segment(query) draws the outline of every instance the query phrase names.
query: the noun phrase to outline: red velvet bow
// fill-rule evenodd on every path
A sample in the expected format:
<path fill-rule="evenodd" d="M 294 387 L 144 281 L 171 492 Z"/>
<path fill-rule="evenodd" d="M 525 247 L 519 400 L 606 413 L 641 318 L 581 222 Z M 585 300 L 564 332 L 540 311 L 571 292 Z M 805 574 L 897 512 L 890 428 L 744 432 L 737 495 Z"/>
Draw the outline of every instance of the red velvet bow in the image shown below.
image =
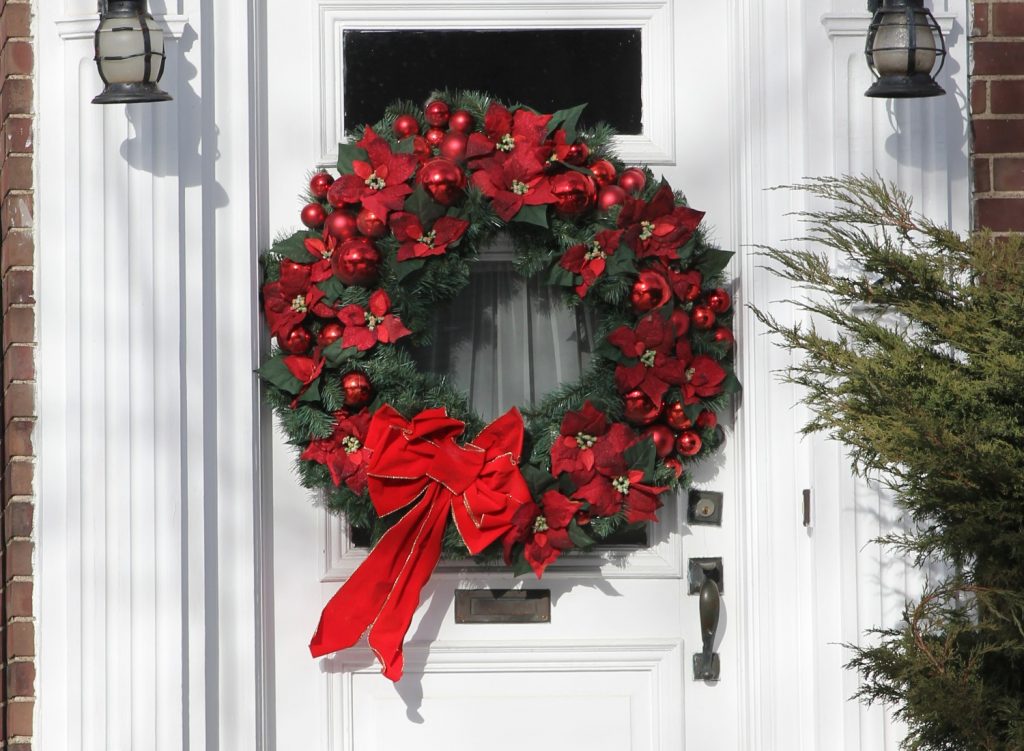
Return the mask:
<path fill-rule="evenodd" d="M 485 428 L 472 443 L 459 446 L 455 441 L 466 425 L 448 416 L 443 408 L 426 409 L 409 421 L 387 404 L 374 413 L 364 445 L 373 453 L 366 469 L 371 500 L 380 516 L 388 515 L 416 502 L 381 538 L 365 560 L 326 605 L 309 647 L 314 658 L 352 646 L 369 626 L 369 644 L 381 662 L 384 675 L 395 682 L 401 678 L 403 667 L 402 645 L 423 588 L 440 558 L 445 525 L 450 512 L 469 551 L 476 555 L 510 529 L 513 516 L 523 504 L 531 502 L 531 494 L 518 468 L 524 430 L 522 416 L 514 408 Z"/>

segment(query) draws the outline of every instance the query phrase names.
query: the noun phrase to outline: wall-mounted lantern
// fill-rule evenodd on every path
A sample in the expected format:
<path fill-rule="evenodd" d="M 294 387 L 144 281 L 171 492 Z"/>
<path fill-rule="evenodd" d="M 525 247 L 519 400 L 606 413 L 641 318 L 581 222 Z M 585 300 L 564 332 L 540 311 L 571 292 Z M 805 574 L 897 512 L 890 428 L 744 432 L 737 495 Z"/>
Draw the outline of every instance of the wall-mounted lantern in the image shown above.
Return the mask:
<path fill-rule="evenodd" d="M 99 0 L 100 23 L 95 33 L 95 60 L 105 89 L 91 101 L 98 104 L 170 101 L 172 97 L 157 86 L 163 72 L 165 59 L 163 31 L 147 11 L 146 0 Z"/>
<path fill-rule="evenodd" d="M 946 94 L 935 78 L 942 66 L 947 52 L 940 28 L 934 17 L 921 0 L 869 0 L 868 9 L 874 14 L 868 31 L 865 52 L 868 64 L 876 79 L 864 95 L 869 97 L 898 98 L 928 97 Z"/>

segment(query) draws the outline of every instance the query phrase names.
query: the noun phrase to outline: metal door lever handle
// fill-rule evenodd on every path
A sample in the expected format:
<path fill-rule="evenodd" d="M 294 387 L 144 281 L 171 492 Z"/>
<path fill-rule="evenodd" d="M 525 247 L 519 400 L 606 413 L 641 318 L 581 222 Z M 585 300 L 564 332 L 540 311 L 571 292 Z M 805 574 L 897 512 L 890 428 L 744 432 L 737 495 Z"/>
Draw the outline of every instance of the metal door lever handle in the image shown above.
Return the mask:
<path fill-rule="evenodd" d="M 705 577 L 699 593 L 699 609 L 703 651 L 693 656 L 694 680 L 703 680 L 718 681 L 720 674 L 720 660 L 718 655 L 713 651 L 715 638 L 719 623 L 721 602 L 719 589 L 715 581 L 710 577 Z"/>

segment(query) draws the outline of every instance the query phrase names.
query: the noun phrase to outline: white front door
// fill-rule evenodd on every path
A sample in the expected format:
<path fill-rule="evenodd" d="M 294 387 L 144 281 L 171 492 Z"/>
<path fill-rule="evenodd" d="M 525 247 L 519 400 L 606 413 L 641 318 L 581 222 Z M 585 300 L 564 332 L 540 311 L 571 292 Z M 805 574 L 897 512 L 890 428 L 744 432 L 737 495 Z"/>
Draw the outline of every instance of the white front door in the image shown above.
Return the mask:
<path fill-rule="evenodd" d="M 323 606 L 366 553 L 350 544 L 344 522 L 315 507 L 312 495 L 297 484 L 291 468 L 295 455 L 275 431 L 273 442 L 273 679 L 278 749 L 467 751 L 559 748 L 595 751 L 665 751 L 739 748 L 740 634 L 732 592 L 740 569 L 734 538 L 740 481 L 735 459 L 740 437 L 727 425 L 728 442 L 720 459 L 698 469 L 697 486 L 725 493 L 723 527 L 686 526 L 684 497 L 668 502 L 644 549 L 620 548 L 557 563 L 541 580 L 443 563 L 428 585 L 406 642 L 406 676 L 396 685 L 382 677 L 368 649 L 358 647 L 315 661 L 306 648 Z M 644 135 L 623 139 L 621 152 L 628 161 L 650 163 L 706 213 L 721 246 L 730 247 L 729 229 L 735 208 L 723 165 L 729 164 L 727 98 L 714 79 L 694 80 L 690 71 L 726 66 L 725 14 L 712 14 L 699 3 L 552 3 L 550 10 L 533 3 L 329 3 L 315 0 L 268 4 L 269 203 L 271 232 L 292 230 L 297 223 L 296 195 L 315 165 L 332 165 L 332 152 L 342 129 L 340 59 L 344 28 L 483 28 L 622 27 L 642 30 Z M 454 615 L 455 590 L 517 587 L 550 590 L 551 618 L 547 624 L 457 624 Z M 694 681 L 691 656 L 701 649 L 697 596 L 688 595 L 687 560 L 696 557 L 722 557 L 724 564 L 723 608 L 716 648 L 721 660 L 720 682 Z"/>

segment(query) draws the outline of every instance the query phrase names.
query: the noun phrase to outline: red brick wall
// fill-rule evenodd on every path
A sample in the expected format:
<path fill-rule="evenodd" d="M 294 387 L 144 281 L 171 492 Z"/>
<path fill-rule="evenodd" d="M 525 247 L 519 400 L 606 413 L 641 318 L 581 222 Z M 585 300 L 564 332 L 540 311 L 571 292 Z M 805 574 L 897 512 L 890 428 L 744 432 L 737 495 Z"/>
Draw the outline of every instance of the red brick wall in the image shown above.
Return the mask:
<path fill-rule="evenodd" d="M 0 748 L 16 751 L 28 751 L 31 747 L 35 681 L 33 605 L 33 457 L 32 434 L 35 412 L 34 354 L 36 337 L 33 289 L 33 45 L 31 37 L 31 0 L 0 0 L 0 314 L 2 318 L 3 446 L 2 503 L 0 507 L 4 544 L 0 553 L 3 593 L 0 599 L 0 672 Z"/>
<path fill-rule="evenodd" d="M 977 227 L 986 227 L 998 232 L 1024 230 L 1024 3 L 1019 0 L 975 1 L 972 40 L 973 68 L 971 74 L 971 120 L 974 179 L 974 222 Z"/>

